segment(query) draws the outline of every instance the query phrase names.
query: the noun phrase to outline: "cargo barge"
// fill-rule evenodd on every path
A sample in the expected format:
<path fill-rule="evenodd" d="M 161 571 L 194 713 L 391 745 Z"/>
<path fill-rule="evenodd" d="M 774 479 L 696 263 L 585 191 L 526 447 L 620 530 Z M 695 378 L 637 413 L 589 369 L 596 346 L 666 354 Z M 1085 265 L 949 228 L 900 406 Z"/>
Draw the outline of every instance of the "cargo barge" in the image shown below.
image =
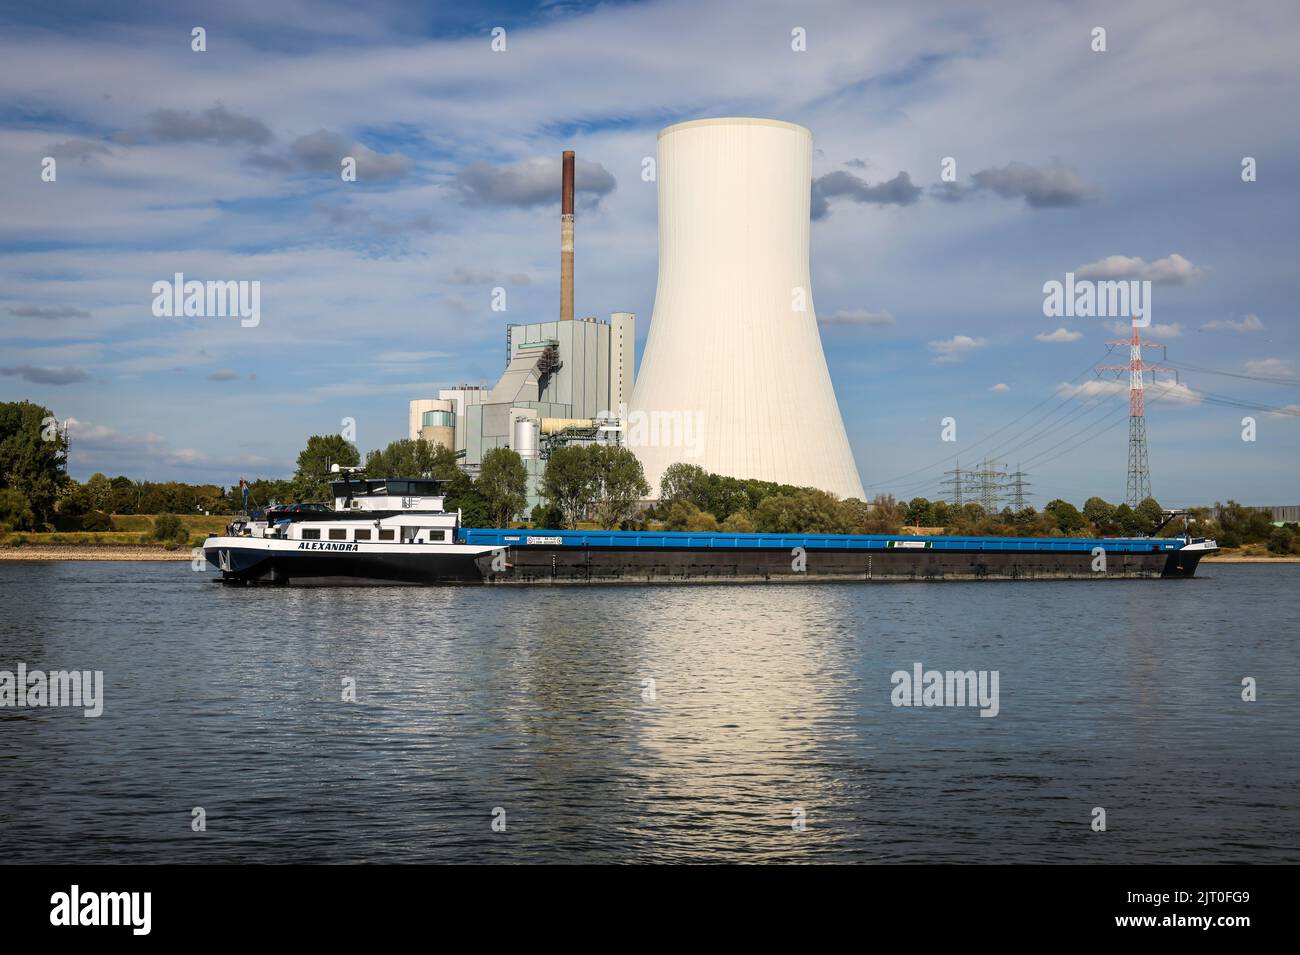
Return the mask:
<path fill-rule="evenodd" d="M 439 481 L 399 479 L 346 479 L 334 483 L 335 506 L 304 505 L 275 509 L 237 522 L 205 541 L 205 557 L 230 584 L 325 585 L 480 584 L 484 585 L 730 583 L 834 581 L 870 582 L 981 580 L 1191 578 L 1202 556 L 1218 551 L 1214 540 L 1183 538 L 1018 538 L 882 535 L 776 534 L 478 529 L 462 527 L 459 513 L 445 511 Z"/>

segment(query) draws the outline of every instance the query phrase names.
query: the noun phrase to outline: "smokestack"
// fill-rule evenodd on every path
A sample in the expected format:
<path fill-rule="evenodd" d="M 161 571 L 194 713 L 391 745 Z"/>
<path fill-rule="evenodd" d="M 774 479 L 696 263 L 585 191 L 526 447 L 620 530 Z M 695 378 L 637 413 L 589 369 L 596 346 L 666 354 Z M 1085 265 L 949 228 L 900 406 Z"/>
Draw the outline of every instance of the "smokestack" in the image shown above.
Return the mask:
<path fill-rule="evenodd" d="M 575 153 L 571 150 L 565 150 L 562 155 L 562 194 L 560 320 L 572 320 L 574 316 L 574 171 Z"/>

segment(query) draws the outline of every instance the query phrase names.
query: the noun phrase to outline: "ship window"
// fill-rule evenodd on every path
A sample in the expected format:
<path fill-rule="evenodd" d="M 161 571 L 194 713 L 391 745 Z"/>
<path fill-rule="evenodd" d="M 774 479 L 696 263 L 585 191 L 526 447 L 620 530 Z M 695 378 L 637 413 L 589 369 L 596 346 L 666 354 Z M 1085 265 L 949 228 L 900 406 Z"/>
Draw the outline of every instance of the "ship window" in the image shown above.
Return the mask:
<path fill-rule="evenodd" d="M 371 540 L 371 533 L 370 529 L 357 529 L 354 534 L 354 540 Z"/>
<path fill-rule="evenodd" d="M 428 531 L 428 536 L 430 541 L 446 541 L 446 531 L 442 529 L 432 529 Z"/>
<path fill-rule="evenodd" d="M 302 540 L 320 540 L 320 530 L 316 528 L 309 529 L 305 527 L 302 531 Z"/>
<path fill-rule="evenodd" d="M 394 530 L 390 528 L 391 529 L 380 529 L 378 532 L 378 539 L 391 541 L 395 539 L 395 534 Z"/>
<path fill-rule="evenodd" d="M 347 540 L 347 533 L 346 529 L 332 528 L 329 531 L 329 540 Z"/>

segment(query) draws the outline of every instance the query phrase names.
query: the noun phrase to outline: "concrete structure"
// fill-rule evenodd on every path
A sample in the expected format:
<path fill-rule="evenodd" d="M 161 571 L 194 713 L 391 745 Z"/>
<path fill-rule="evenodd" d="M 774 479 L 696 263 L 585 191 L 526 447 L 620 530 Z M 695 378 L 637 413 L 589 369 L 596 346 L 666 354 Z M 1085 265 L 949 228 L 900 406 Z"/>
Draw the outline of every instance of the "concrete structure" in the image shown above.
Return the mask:
<path fill-rule="evenodd" d="M 433 444 L 456 450 L 455 438 L 456 430 L 456 414 L 454 402 L 444 399 L 419 399 L 409 402 L 408 438 L 414 439 L 423 439 Z"/>
<path fill-rule="evenodd" d="M 811 134 L 805 127 L 767 119 L 723 118 L 677 124 L 660 131 L 657 150 L 659 270 L 652 322 L 628 420 L 628 444 L 643 462 L 646 476 L 657 494 L 659 478 L 669 464 L 682 460 L 719 474 L 821 488 L 844 497 L 864 497 L 827 369 L 811 295 L 809 268 Z M 656 421 L 685 421 L 687 428 L 656 428 Z"/>

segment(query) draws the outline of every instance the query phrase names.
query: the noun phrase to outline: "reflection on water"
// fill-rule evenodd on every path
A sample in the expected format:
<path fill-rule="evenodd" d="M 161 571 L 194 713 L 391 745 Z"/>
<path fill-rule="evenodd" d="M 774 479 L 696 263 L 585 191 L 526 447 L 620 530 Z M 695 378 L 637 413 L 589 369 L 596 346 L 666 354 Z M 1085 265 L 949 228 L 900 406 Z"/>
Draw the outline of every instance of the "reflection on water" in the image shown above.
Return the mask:
<path fill-rule="evenodd" d="M 1296 861 L 1298 677 L 1295 570 L 1285 567 L 1209 567 L 1193 582 L 1147 581 L 575 588 L 520 590 L 448 589 L 224 590 L 178 564 L 0 564 L 6 607 L 0 626 L 0 665 L 104 670 L 105 716 L 92 721 L 66 710 L 0 709 L 0 757 L 7 796 L 0 804 L 0 850 L 9 861 Z M 889 675 L 917 661 L 927 668 L 1000 671 L 1000 715 L 984 720 L 974 708 L 893 708 Z M 1260 680 L 1259 703 L 1240 701 L 1242 676 Z M 1106 807 L 1108 832 L 1090 832 L 1092 807 Z M 204 807 L 208 831 L 191 832 L 191 809 Z M 342 702 L 343 680 L 355 680 L 358 703 Z M 504 810 L 505 832 L 493 832 L 493 810 Z"/>

